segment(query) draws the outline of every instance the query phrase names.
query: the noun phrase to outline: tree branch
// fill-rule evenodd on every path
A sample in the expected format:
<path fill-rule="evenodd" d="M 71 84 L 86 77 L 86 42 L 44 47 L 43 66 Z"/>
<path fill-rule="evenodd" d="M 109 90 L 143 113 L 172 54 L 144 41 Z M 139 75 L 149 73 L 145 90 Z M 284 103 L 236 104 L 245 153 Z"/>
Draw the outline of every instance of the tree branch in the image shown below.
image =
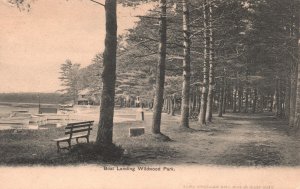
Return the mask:
<path fill-rule="evenodd" d="M 143 18 L 155 19 L 159 20 L 160 18 L 159 17 L 145 16 L 138 16 L 140 15 L 134 17 Z"/>
<path fill-rule="evenodd" d="M 91 1 L 104 7 L 105 7 L 105 4 L 99 2 L 94 0 L 89 0 Z"/>

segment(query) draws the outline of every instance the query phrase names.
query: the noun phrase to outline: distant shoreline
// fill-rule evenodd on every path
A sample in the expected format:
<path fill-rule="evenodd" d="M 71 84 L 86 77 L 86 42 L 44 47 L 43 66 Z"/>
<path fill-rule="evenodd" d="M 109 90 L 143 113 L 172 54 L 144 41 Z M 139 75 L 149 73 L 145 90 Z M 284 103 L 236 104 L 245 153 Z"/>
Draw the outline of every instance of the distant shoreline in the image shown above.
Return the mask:
<path fill-rule="evenodd" d="M 31 107 L 38 107 L 39 103 L 28 103 L 24 102 L 25 103 L 15 102 L 0 102 L 0 105 L 5 106 L 11 106 L 22 107 L 26 106 Z M 40 103 L 42 105 L 60 105 L 57 103 Z"/>
<path fill-rule="evenodd" d="M 63 98 L 61 94 L 55 93 L 0 93 L 0 104 L 5 105 L 12 105 L 17 104 L 22 105 L 26 104 L 27 105 L 34 106 L 38 105 L 39 101 L 42 104 L 48 104 L 52 105 L 55 104 L 59 104 L 66 100 L 66 99 Z"/>

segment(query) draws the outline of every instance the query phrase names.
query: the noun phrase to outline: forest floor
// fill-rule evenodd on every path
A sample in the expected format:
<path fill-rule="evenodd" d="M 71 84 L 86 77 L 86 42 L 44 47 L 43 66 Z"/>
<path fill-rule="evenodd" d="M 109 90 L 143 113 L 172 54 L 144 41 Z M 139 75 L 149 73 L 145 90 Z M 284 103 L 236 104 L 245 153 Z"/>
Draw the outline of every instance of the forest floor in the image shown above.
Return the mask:
<path fill-rule="evenodd" d="M 143 136 L 130 139 L 138 143 L 142 144 L 140 148 L 132 148 L 129 141 L 124 143 L 129 145 L 129 149 L 133 149 L 129 153 L 131 158 L 141 163 L 150 164 L 155 164 L 159 163 L 166 164 L 189 164 L 212 165 L 245 166 L 300 166 L 300 139 L 299 135 L 291 134 L 287 133 L 288 127 L 286 122 L 274 119 L 273 115 L 267 114 L 225 114 L 223 118 L 214 117 L 213 123 L 205 127 L 199 127 L 196 122 L 191 122 L 190 127 L 194 130 L 186 131 L 179 130 L 179 116 L 174 117 L 163 113 L 162 124 L 162 133 L 170 137 L 173 141 L 164 143 L 158 142 L 149 144 L 149 147 L 145 148 L 144 144 L 152 137 Z M 150 133 L 151 122 L 149 123 L 151 119 L 150 114 L 146 118 L 146 127 Z M 126 144 L 122 146 L 126 149 Z"/>
<path fill-rule="evenodd" d="M 143 164 L 148 165 L 166 164 L 177 165 L 215 165 L 238 166 L 300 166 L 300 135 L 290 134 L 286 131 L 288 127 L 286 121 L 276 120 L 271 114 L 235 114 L 229 113 L 225 114 L 223 118 L 214 117 L 213 123 L 203 127 L 198 126 L 197 122 L 191 121 L 190 126 L 191 130 L 183 130 L 179 129 L 180 117 L 163 114 L 162 119 L 161 131 L 172 140 L 168 142 L 164 142 L 150 134 L 151 132 L 151 126 L 152 112 L 148 111 L 145 112 L 145 121 L 132 121 L 136 110 L 131 108 L 128 112 L 130 119 L 123 122 L 116 122 L 114 128 L 114 142 L 125 150 L 124 157 L 116 162 L 111 162 L 108 164 L 135 165 L 139 165 Z M 44 165 L 87 164 L 106 164 L 106 162 L 72 157 L 68 152 L 56 153 L 56 145 L 51 139 L 61 137 L 64 131 L 64 128 L 50 128 L 42 130 L 25 130 L 21 133 L 17 133 L 7 130 L 0 131 L 0 165 L 31 165 L 40 164 Z M 128 137 L 128 129 L 131 127 L 145 127 L 147 134 L 137 137 Z M 97 129 L 94 129 L 91 134 L 90 140 L 95 142 Z M 99 115 L 95 112 L 95 118 Z"/>

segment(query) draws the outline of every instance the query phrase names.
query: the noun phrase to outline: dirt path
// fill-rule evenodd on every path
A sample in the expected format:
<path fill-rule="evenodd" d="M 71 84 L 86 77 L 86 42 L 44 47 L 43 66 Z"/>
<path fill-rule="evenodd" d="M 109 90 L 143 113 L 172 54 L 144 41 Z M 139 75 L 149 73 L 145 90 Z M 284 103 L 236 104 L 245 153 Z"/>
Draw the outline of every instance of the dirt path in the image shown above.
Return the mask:
<path fill-rule="evenodd" d="M 173 141 L 162 144 L 160 143 L 140 152 L 138 150 L 133 153 L 135 158 L 142 157 L 139 162 L 150 164 L 164 163 L 179 164 L 223 165 L 244 166 L 291 166 L 300 165 L 300 141 L 299 137 L 293 136 L 289 136 L 286 131 L 287 126 L 285 122 L 276 120 L 270 115 L 231 114 L 227 114 L 222 118 L 215 118 L 213 123 L 205 128 L 200 128 L 195 121 L 191 123 L 191 128 L 196 130 L 189 132 L 178 131 L 179 119 L 178 115 L 174 117 L 164 114 L 162 124 L 162 132 L 171 138 Z M 146 131 L 150 133 L 151 117 L 149 113 L 146 117 Z"/>
<path fill-rule="evenodd" d="M 225 116 L 224 120 L 228 125 L 232 124 L 232 128 L 228 130 L 230 135 L 235 139 L 233 144 L 229 143 L 228 149 L 221 154 L 221 159 L 217 162 L 221 164 L 240 165 L 262 165 L 266 166 L 277 165 L 291 166 L 300 164 L 300 151 L 299 138 L 293 136 L 289 136 L 287 132 L 287 125 L 285 122 L 276 120 L 270 115 L 231 115 Z M 228 137 L 223 139 L 228 140 Z"/>

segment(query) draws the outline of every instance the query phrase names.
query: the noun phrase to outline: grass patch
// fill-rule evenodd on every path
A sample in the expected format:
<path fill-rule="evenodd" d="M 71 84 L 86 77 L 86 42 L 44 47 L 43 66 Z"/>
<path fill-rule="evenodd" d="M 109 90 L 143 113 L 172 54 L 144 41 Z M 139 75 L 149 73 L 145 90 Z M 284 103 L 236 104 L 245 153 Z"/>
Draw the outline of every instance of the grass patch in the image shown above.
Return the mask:
<path fill-rule="evenodd" d="M 83 144 L 78 144 L 72 147 L 69 154 L 71 156 L 77 157 L 80 162 L 91 161 L 95 161 L 114 162 L 118 161 L 122 158 L 124 150 L 120 146 L 114 145 L 116 144 L 105 145 L 94 143 L 81 143 Z"/>
<path fill-rule="evenodd" d="M 152 114 L 146 111 L 145 116 L 145 121 L 131 121 L 115 123 L 113 131 L 113 140 L 116 145 L 104 146 L 98 145 L 95 143 L 97 132 L 96 123 L 91 132 L 90 139 L 91 143 L 87 144 L 85 140 L 80 140 L 84 143 L 77 144 L 73 139 L 71 152 L 64 150 L 57 154 L 57 145 L 51 139 L 59 138 L 64 136 L 64 128 L 60 128 L 50 127 L 46 129 L 36 130 L 23 130 L 22 132 L 6 131 L 0 131 L 0 165 L 8 166 L 31 165 L 48 165 L 52 166 L 61 165 L 96 164 L 104 164 L 109 163 L 121 165 L 146 164 L 185 164 L 189 163 L 204 164 L 245 166 L 258 166 L 299 165 L 299 158 L 297 158 L 299 145 L 298 138 L 294 137 L 288 137 L 281 129 L 286 125 L 282 125 L 275 121 L 258 117 L 252 117 L 230 114 L 226 114 L 226 118 L 219 118 L 215 117 L 214 122 L 206 127 L 200 127 L 198 122 L 191 122 L 189 130 L 180 128 L 179 116 L 170 116 L 163 113 L 161 128 L 162 135 L 157 135 L 151 134 L 151 124 Z M 137 137 L 129 137 L 129 129 L 134 127 L 145 127 L 145 134 Z M 122 114 L 135 113 L 135 110 L 125 109 L 121 109 Z M 262 140 L 268 137 L 271 145 L 267 147 Z"/>
<path fill-rule="evenodd" d="M 238 146 L 238 148 L 229 152 L 220 159 L 219 163 L 227 165 L 244 166 L 276 166 L 281 164 L 281 157 L 279 152 L 271 146 L 262 144 L 254 143 L 247 143 L 249 144 L 245 144 Z"/>

